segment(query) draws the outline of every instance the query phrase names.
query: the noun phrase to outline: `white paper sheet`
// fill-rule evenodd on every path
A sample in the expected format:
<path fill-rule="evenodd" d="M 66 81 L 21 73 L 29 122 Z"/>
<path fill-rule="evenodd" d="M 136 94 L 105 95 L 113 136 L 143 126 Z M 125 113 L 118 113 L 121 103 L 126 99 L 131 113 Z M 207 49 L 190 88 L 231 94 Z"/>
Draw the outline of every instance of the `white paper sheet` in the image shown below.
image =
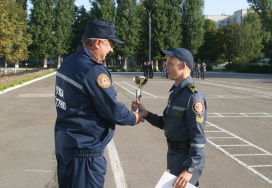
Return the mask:
<path fill-rule="evenodd" d="M 174 182 L 177 177 L 173 175 L 166 171 L 165 171 L 157 184 L 155 188 L 172 188 L 172 186 Z M 187 188 L 196 188 L 195 186 L 189 183 L 188 183 L 186 187 Z"/>

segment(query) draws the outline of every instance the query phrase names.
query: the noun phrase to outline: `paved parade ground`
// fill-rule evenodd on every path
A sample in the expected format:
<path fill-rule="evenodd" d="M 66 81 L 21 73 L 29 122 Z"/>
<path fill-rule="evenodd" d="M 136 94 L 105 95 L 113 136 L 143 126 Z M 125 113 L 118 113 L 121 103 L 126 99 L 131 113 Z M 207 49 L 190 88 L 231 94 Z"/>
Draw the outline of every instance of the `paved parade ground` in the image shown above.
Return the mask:
<path fill-rule="evenodd" d="M 208 111 L 205 132 L 207 139 L 207 143 L 205 147 L 206 157 L 206 165 L 200 180 L 200 188 L 236 188 L 240 187 L 255 188 L 265 188 L 272 187 L 272 75 L 230 73 L 218 72 L 207 72 L 205 80 L 193 78 L 194 82 L 201 88 L 206 95 L 208 102 Z M 54 100 L 54 92 L 55 74 L 52 75 L 29 84 L 0 94 L 0 104 L 1 108 L 0 117 L 0 148 L 1 152 L 0 159 L 0 187 L 7 188 L 57 188 L 56 177 L 56 163 L 54 153 L 54 124 L 56 116 Z M 108 169 L 104 188 L 154 188 L 166 168 L 166 157 L 167 147 L 164 132 L 145 122 L 135 126 L 116 126 L 115 136 L 106 149 L 105 156 L 108 162 Z M 174 81 L 161 77 L 161 73 L 155 73 L 154 78 L 149 80 L 143 90 L 141 101 L 150 112 L 161 114 L 166 105 L 170 89 Z M 131 101 L 135 99 L 135 90 L 137 86 L 133 82 L 133 77 L 144 73 L 112 73 L 113 83 L 117 93 L 117 99 L 130 109 Z"/>

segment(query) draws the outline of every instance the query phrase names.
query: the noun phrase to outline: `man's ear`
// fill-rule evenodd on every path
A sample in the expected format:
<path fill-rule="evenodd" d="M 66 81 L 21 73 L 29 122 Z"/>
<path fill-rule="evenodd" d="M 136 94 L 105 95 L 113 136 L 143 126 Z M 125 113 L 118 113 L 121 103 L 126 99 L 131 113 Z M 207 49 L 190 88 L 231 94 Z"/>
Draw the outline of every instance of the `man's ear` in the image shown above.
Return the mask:
<path fill-rule="evenodd" d="M 94 44 L 95 48 L 99 48 L 98 49 L 100 48 L 100 43 L 103 42 L 99 39 L 97 40 L 96 40 Z"/>
<path fill-rule="evenodd" d="M 177 65 L 179 65 L 178 68 L 179 66 L 179 70 L 185 69 L 186 68 L 186 64 L 187 63 L 183 62 Z"/>

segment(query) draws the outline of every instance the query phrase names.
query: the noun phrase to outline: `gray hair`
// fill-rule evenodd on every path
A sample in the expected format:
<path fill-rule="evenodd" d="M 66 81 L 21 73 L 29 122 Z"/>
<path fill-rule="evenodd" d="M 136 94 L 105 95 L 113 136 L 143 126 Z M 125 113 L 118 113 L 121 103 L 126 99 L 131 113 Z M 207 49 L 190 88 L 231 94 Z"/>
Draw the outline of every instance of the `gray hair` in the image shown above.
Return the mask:
<path fill-rule="evenodd" d="M 91 46 L 100 38 L 90 38 L 83 36 L 81 42 L 87 46 Z M 101 39 L 103 43 L 108 39 Z"/>

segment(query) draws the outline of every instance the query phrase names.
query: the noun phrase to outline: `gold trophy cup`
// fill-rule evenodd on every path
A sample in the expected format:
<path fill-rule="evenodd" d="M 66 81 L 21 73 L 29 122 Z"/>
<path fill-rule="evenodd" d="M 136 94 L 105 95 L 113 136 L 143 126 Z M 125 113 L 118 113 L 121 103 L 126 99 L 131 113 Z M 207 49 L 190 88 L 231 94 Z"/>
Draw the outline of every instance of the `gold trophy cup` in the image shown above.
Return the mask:
<path fill-rule="evenodd" d="M 141 94 L 143 86 L 148 82 L 148 77 L 140 76 L 135 76 L 134 81 L 135 84 L 139 86 L 138 87 L 136 90 L 136 100 L 138 99 L 139 102 L 141 100 L 139 99 L 143 96 Z M 138 109 L 136 111 L 138 114 Z"/>

